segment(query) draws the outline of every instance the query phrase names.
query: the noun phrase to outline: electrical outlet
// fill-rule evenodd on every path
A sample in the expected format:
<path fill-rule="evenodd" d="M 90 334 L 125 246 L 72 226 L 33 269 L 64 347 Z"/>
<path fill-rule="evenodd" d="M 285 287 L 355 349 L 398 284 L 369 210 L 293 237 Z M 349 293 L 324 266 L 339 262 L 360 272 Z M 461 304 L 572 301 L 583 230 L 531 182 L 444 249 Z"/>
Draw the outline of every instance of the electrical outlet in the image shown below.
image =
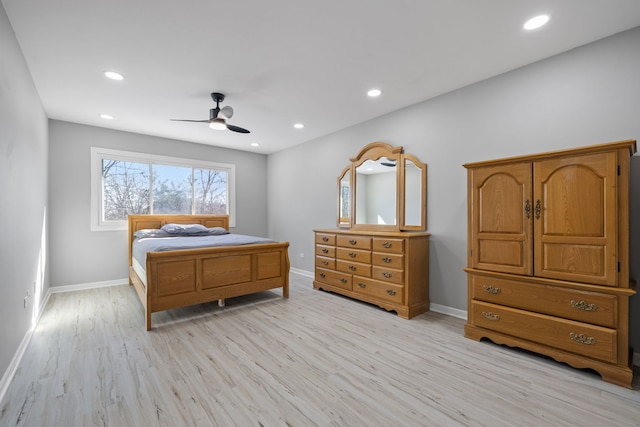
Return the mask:
<path fill-rule="evenodd" d="M 31 295 L 30 294 L 29 289 L 27 289 L 26 294 L 23 301 L 24 302 L 24 306 L 25 310 L 27 308 L 29 304 L 31 299 Z"/>
<path fill-rule="evenodd" d="M 304 253 L 301 252 L 299 255 L 300 258 L 304 258 L 305 254 L 304 256 Z"/>

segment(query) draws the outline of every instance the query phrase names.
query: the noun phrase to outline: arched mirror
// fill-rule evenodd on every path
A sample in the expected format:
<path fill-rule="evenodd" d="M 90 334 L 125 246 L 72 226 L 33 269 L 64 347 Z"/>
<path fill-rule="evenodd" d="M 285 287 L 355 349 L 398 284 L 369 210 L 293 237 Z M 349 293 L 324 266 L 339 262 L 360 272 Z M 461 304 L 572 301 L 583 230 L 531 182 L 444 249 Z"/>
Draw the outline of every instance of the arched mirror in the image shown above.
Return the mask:
<path fill-rule="evenodd" d="M 339 227 L 346 228 L 374 230 L 424 230 L 426 226 L 426 165 L 420 162 L 415 156 L 404 154 L 401 146 L 395 148 L 383 142 L 374 142 L 364 147 L 358 155 L 350 159 L 351 163 L 338 178 L 339 188 Z"/>

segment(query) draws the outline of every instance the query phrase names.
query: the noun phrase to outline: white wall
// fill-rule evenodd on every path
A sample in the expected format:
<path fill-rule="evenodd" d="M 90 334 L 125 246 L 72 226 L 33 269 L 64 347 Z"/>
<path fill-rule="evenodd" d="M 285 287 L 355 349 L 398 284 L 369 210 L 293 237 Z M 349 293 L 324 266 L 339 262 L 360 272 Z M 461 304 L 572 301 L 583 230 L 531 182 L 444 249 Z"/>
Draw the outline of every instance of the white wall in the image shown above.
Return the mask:
<path fill-rule="evenodd" d="M 192 159 L 236 164 L 236 226 L 232 232 L 267 237 L 267 227 L 268 219 L 266 213 L 267 188 L 265 179 L 267 160 L 265 155 L 167 139 L 54 120 L 49 121 L 50 152 L 49 161 L 50 239 L 51 244 L 50 266 L 52 287 L 102 282 L 124 279 L 128 277 L 127 231 L 90 231 L 90 150 L 92 146 Z"/>
<path fill-rule="evenodd" d="M 336 227 L 337 178 L 352 156 L 356 155 L 364 145 L 377 140 L 402 146 L 428 165 L 428 229 L 432 234 L 430 249 L 430 299 L 434 303 L 466 311 L 466 277 L 462 269 L 466 266 L 466 171 L 461 165 L 465 163 L 628 139 L 640 139 L 640 27 L 545 60 L 307 143 L 269 156 L 268 164 L 270 236 L 289 241 L 292 267 L 313 272 L 313 228 Z M 635 156 L 632 160 L 631 208 L 631 275 L 640 279 L 640 158 Z M 631 330 L 633 346 L 640 351 L 640 297 L 636 295 L 632 300 Z"/>
<path fill-rule="evenodd" d="M 47 202 L 47 119 L 27 66 L 3 7 L 0 5 L 0 226 L 0 345 L 0 378 L 5 374 L 21 342 L 31 327 L 34 314 L 38 311 L 40 302 L 48 287 L 46 264 L 47 248 L 46 234 Z M 22 302 L 28 289 L 33 298 L 25 309 Z"/>

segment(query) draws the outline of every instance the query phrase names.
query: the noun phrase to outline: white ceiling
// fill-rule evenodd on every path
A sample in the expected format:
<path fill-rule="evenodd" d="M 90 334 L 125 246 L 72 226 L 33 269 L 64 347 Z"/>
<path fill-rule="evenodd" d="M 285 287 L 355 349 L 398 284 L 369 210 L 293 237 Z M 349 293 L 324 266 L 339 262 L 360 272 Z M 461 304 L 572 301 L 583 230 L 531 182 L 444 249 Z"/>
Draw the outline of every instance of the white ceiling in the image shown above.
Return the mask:
<path fill-rule="evenodd" d="M 55 0 L 2 0 L 49 118 L 261 153 L 274 152 L 333 132 L 616 33 L 640 25 L 640 1 L 636 0 L 251 0 L 222 1 L 206 0 Z M 208 119 L 209 109 L 215 107 L 209 93 L 220 91 L 228 97 L 222 105 L 231 105 L 236 113 L 229 123 L 252 130 L 250 134 L 211 130 L 206 124 L 174 122 L 168 119 Z M 528 33 L 521 28 L 525 20 L 540 13 L 549 13 L 552 19 L 545 27 Z M 101 75 L 104 70 L 115 70 L 125 75 L 125 81 L 114 82 Z M 383 90 L 382 96 L 370 100 L 365 92 L 374 86 Z M 98 116 L 104 112 L 116 118 L 108 122 Z M 306 124 L 302 131 L 291 127 L 296 121 Z M 252 141 L 261 144 L 256 148 L 249 145 Z"/>

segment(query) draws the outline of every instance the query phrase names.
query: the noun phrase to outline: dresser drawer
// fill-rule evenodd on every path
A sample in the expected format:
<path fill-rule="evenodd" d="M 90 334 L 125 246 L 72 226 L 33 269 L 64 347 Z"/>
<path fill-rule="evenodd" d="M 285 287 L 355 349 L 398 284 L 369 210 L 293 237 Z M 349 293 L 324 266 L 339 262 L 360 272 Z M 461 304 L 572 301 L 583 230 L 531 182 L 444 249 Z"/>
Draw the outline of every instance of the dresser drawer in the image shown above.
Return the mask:
<path fill-rule="evenodd" d="M 315 243 L 327 245 L 335 245 L 336 241 L 336 234 L 316 233 L 315 236 Z"/>
<path fill-rule="evenodd" d="M 316 268 L 316 281 L 322 282 L 327 284 L 347 290 L 352 290 L 352 276 L 341 272 Z"/>
<path fill-rule="evenodd" d="M 397 304 L 402 304 L 404 296 L 404 286 L 380 281 L 356 277 L 353 283 L 353 291 L 371 296 L 376 298 L 382 300 Z"/>
<path fill-rule="evenodd" d="M 342 260 L 338 259 L 336 262 L 336 270 L 348 273 L 367 277 L 371 277 L 371 268 L 370 264 L 357 263 L 352 261 Z"/>
<path fill-rule="evenodd" d="M 348 260 L 357 262 L 371 264 L 371 252 L 367 250 L 352 249 L 350 248 L 336 247 L 336 258 L 341 259 Z"/>
<path fill-rule="evenodd" d="M 373 251 L 378 252 L 393 253 L 402 254 L 404 250 L 403 239 L 387 238 L 373 238 Z"/>
<path fill-rule="evenodd" d="M 404 270 L 398 270 L 385 267 L 373 266 L 372 269 L 372 278 L 386 282 L 394 283 L 399 284 L 404 284 Z"/>
<path fill-rule="evenodd" d="M 327 269 L 335 270 L 336 266 L 335 263 L 335 259 L 321 256 L 316 256 L 316 266 L 321 267 Z"/>
<path fill-rule="evenodd" d="M 608 362 L 617 362 L 617 335 L 616 330 L 550 316 L 478 301 L 472 301 L 472 308 L 473 323 L 478 326 L 521 338 L 527 340 L 592 358 Z"/>
<path fill-rule="evenodd" d="M 316 245 L 315 254 L 319 256 L 330 257 L 334 258 L 336 253 L 336 249 L 332 246 Z"/>
<path fill-rule="evenodd" d="M 343 235 L 338 235 L 336 239 L 337 245 L 342 247 L 355 248 L 365 250 L 371 250 L 371 237 L 367 236 Z"/>
<path fill-rule="evenodd" d="M 547 285 L 526 283 L 515 280 L 509 280 L 471 275 L 471 291 L 473 299 L 495 303 L 551 315 L 614 328 L 617 324 L 617 297 L 613 295 L 556 287 Z"/>
<path fill-rule="evenodd" d="M 395 254 L 374 252 L 372 255 L 373 265 L 391 268 L 400 270 L 404 269 L 404 256 L 400 254 Z"/>

